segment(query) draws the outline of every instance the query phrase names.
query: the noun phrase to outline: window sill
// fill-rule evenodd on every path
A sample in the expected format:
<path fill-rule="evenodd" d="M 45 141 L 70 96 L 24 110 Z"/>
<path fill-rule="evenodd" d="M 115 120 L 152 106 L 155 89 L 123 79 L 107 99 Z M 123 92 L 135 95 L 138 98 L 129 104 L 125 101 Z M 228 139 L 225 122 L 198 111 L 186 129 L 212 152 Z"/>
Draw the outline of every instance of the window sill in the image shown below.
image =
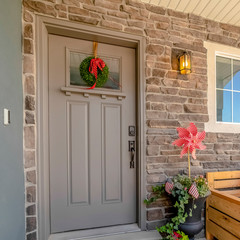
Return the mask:
<path fill-rule="evenodd" d="M 205 123 L 205 131 L 207 132 L 224 133 L 240 133 L 240 124 L 238 123 L 229 123 L 213 122 L 207 122 L 209 123 Z"/>

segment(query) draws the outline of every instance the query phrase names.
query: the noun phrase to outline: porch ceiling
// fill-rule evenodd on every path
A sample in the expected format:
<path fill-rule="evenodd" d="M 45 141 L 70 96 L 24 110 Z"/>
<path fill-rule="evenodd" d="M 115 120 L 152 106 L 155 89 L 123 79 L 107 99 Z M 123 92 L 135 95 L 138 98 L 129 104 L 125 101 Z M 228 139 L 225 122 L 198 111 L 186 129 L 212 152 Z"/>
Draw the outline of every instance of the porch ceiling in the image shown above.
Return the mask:
<path fill-rule="evenodd" d="M 237 26 L 240 26 L 240 0 L 140 0 L 143 2 L 152 4 L 182 12 L 188 13 L 192 13 L 212 20 Z"/>

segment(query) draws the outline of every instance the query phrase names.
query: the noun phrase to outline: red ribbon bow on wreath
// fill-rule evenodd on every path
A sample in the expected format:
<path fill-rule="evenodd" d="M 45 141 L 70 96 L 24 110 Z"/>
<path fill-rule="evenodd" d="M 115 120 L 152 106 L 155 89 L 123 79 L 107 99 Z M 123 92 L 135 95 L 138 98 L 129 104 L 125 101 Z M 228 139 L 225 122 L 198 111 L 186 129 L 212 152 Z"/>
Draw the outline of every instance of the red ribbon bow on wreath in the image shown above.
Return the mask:
<path fill-rule="evenodd" d="M 96 83 L 97 79 L 97 72 L 98 68 L 102 71 L 105 66 L 105 62 L 102 59 L 98 58 L 94 57 L 96 58 L 91 59 L 89 68 L 89 72 L 93 74 L 94 74 L 96 80 L 94 84 L 91 88 L 91 89 L 95 88 Z"/>
<path fill-rule="evenodd" d="M 98 75 L 97 77 L 98 67 L 102 72 L 103 70 L 103 69 L 106 65 L 104 61 L 102 59 L 98 58 L 97 57 L 97 50 L 98 44 L 97 42 L 93 42 L 93 46 L 94 56 L 96 58 L 91 59 L 89 67 L 89 72 L 93 74 L 94 74 L 95 78 L 95 83 L 88 89 L 94 89 L 96 85 L 97 81 L 97 79 Z"/>

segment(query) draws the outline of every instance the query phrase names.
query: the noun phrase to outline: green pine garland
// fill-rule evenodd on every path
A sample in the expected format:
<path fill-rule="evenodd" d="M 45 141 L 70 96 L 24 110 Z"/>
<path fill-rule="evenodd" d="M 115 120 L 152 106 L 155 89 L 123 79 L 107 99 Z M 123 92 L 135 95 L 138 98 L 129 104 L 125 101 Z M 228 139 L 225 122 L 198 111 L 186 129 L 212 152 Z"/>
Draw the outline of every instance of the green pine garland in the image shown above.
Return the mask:
<path fill-rule="evenodd" d="M 96 58 L 93 56 L 92 56 L 85 58 L 81 63 L 79 68 L 80 72 L 80 74 L 82 78 L 88 85 L 89 86 L 93 86 L 96 80 L 94 74 L 90 73 L 89 70 L 90 63 L 91 59 Z M 98 73 L 97 78 L 96 87 L 101 87 L 105 84 L 108 79 L 109 71 L 109 69 L 107 65 L 106 64 L 102 71 L 99 69 L 98 68 Z"/>

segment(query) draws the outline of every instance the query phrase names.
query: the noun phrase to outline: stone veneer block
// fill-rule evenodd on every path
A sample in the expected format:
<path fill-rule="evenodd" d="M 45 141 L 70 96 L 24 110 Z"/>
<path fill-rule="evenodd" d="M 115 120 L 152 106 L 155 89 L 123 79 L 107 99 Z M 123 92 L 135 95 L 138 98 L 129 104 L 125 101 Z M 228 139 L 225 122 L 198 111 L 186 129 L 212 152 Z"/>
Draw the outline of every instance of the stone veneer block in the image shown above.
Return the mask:
<path fill-rule="evenodd" d="M 28 39 L 24 39 L 24 53 L 29 54 L 33 54 L 33 44 L 32 40 Z"/>
<path fill-rule="evenodd" d="M 36 230 L 37 225 L 36 222 L 36 217 L 27 217 L 26 226 L 26 232 L 30 232 Z"/>
<path fill-rule="evenodd" d="M 27 126 L 29 127 L 24 127 L 24 137 L 25 147 L 29 149 L 34 149 L 35 147 L 35 127 L 33 126 Z"/>
<path fill-rule="evenodd" d="M 34 113 L 30 112 L 26 111 L 28 112 L 25 112 L 25 123 L 28 124 L 35 124 L 35 118 Z"/>
<path fill-rule="evenodd" d="M 159 210 L 151 210 L 147 211 L 147 220 L 150 221 L 159 220 L 163 218 L 163 213 L 161 209 L 157 209 Z"/>
<path fill-rule="evenodd" d="M 31 186 L 26 188 L 27 202 L 30 203 L 35 203 L 36 201 L 36 188 L 35 186 Z"/>
<path fill-rule="evenodd" d="M 101 7 L 108 9 L 115 10 L 119 10 L 119 5 L 115 2 L 114 4 L 108 1 L 104 0 L 95 0 L 95 5 Z M 113 0 L 115 1 L 117 0 Z"/>
<path fill-rule="evenodd" d="M 30 168 L 35 167 L 35 151 L 24 151 L 24 156 L 25 162 L 24 164 L 25 168 Z"/>
<path fill-rule="evenodd" d="M 27 110 L 31 110 L 31 111 L 35 110 L 35 98 L 32 96 L 26 96 L 25 99 L 25 109 Z"/>
<path fill-rule="evenodd" d="M 32 24 L 33 20 L 33 16 L 29 13 L 31 12 L 25 11 L 24 12 L 24 16 L 23 14 L 24 21 L 29 22 L 31 22 Z"/>
<path fill-rule="evenodd" d="M 34 170 L 26 172 L 26 178 L 27 182 L 29 182 L 33 184 L 36 184 L 36 172 L 37 171 Z"/>
<path fill-rule="evenodd" d="M 26 24 L 24 28 L 24 36 L 25 38 L 29 38 L 32 39 L 33 37 L 33 25 L 31 24 Z"/>
<path fill-rule="evenodd" d="M 42 1 L 37 1 L 23 0 L 23 5 L 31 11 L 40 13 L 48 15 L 55 17 L 57 16 L 56 12 L 53 6 L 52 6 L 48 4 L 43 3 Z"/>
<path fill-rule="evenodd" d="M 76 15 L 69 15 L 69 19 L 73 21 L 81 22 L 89 24 L 96 25 L 100 22 L 98 21 L 100 20 L 87 17 L 84 17 Z"/>
<path fill-rule="evenodd" d="M 28 73 L 33 74 L 34 72 L 34 60 L 32 56 L 24 56 L 23 63 L 23 73 Z"/>
<path fill-rule="evenodd" d="M 31 205 L 26 208 L 26 213 L 28 216 L 35 215 L 36 215 L 36 205 L 34 204 L 35 205 Z"/>
<path fill-rule="evenodd" d="M 36 232 L 32 232 L 34 233 L 27 234 L 27 240 L 37 240 L 37 236 Z"/>
<path fill-rule="evenodd" d="M 25 77 L 24 88 L 25 94 L 35 95 L 35 90 L 34 77 L 32 75 L 28 75 Z"/>

